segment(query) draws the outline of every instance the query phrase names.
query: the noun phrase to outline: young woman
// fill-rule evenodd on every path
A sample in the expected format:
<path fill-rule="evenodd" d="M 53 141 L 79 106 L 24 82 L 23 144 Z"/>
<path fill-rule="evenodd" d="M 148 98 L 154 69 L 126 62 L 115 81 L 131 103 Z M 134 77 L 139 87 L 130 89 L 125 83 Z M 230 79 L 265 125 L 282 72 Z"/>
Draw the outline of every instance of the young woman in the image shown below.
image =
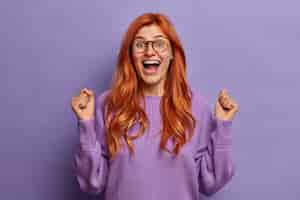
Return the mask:
<path fill-rule="evenodd" d="M 147 13 L 136 18 L 130 25 L 121 45 L 117 66 L 111 86 L 112 87 L 96 97 L 92 91 L 86 88 L 82 89 L 79 95 L 72 98 L 71 106 L 78 119 L 78 126 L 80 138 L 80 145 L 74 159 L 74 167 L 77 180 L 82 190 L 91 193 L 98 194 L 103 192 L 105 200 L 201 200 L 201 194 L 210 195 L 221 189 L 233 176 L 235 169 L 231 153 L 232 147 L 231 127 L 234 116 L 238 110 L 238 105 L 225 89 L 220 90 L 215 106 L 214 113 L 211 112 L 209 104 L 205 97 L 198 92 L 193 92 L 187 84 L 186 73 L 186 63 L 184 51 L 174 28 L 168 18 L 161 14 Z"/>

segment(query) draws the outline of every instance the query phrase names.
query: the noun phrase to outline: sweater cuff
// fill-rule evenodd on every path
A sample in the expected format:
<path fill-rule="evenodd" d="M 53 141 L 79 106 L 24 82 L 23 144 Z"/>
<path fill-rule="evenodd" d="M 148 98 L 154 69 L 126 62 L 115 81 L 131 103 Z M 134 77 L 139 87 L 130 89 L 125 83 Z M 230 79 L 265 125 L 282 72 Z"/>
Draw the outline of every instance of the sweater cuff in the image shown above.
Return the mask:
<path fill-rule="evenodd" d="M 96 145 L 96 138 L 95 123 L 95 119 L 91 119 L 85 120 L 81 119 L 79 120 L 78 121 L 78 126 L 80 138 L 80 146 L 85 149 L 95 149 Z"/>
<path fill-rule="evenodd" d="M 215 116 L 213 117 L 216 123 L 216 128 L 212 136 L 216 145 L 221 148 L 224 147 L 230 146 L 232 143 L 232 134 L 231 130 L 232 124 L 232 120 L 224 120 L 220 119 Z"/>

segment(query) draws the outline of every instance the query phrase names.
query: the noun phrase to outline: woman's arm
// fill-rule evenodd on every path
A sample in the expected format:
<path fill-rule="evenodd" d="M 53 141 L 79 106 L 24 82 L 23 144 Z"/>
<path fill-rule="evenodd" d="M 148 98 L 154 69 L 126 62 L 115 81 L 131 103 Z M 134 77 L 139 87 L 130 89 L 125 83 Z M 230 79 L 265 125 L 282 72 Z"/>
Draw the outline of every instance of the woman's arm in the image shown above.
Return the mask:
<path fill-rule="evenodd" d="M 104 127 L 102 111 L 100 106 L 102 101 L 103 95 L 102 95 L 97 98 L 96 103 L 95 114 L 95 118 L 88 120 L 78 120 L 78 125 L 80 140 L 78 152 L 75 154 L 74 159 L 73 165 L 75 170 L 76 177 L 79 184 L 81 190 L 90 193 L 97 194 L 103 191 L 105 187 L 107 179 L 108 167 L 108 161 L 109 163 L 107 152 L 105 146 L 105 131 Z"/>
<path fill-rule="evenodd" d="M 207 196 L 211 195 L 215 193 L 223 187 L 226 183 L 230 181 L 235 172 L 235 168 L 232 157 L 232 139 L 231 130 L 232 120 L 221 120 L 217 118 L 212 113 L 208 104 L 204 108 L 203 116 L 203 120 L 201 124 L 203 126 L 201 134 L 206 134 L 206 136 L 200 138 L 207 138 L 205 145 L 200 145 L 196 153 L 195 158 L 197 166 L 198 171 L 199 191 L 203 194 Z"/>

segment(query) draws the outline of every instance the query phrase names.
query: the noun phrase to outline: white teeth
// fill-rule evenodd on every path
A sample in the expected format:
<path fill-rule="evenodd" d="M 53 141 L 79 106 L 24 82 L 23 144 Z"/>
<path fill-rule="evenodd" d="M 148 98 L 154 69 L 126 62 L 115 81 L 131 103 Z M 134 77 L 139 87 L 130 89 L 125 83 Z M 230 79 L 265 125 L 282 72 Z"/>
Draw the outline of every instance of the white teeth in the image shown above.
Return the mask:
<path fill-rule="evenodd" d="M 155 60 L 147 60 L 143 61 L 143 64 L 158 64 L 159 66 L 160 62 L 161 61 Z"/>

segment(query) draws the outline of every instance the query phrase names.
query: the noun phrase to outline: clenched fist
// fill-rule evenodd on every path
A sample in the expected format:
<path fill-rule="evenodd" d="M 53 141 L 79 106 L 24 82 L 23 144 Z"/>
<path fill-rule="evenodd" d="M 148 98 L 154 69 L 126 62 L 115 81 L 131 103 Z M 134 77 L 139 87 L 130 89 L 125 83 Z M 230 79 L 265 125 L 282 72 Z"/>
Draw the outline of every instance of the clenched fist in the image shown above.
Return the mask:
<path fill-rule="evenodd" d="M 77 118 L 81 120 L 86 120 L 93 119 L 94 117 L 95 101 L 95 97 L 94 92 L 86 88 L 85 88 L 81 90 L 79 95 L 77 96 L 72 97 L 71 104 L 72 109 L 76 115 Z"/>
<path fill-rule="evenodd" d="M 239 108 L 238 104 L 236 102 L 232 97 L 230 97 L 226 89 L 222 89 L 219 93 L 217 101 L 215 107 L 215 114 L 218 119 L 225 120 L 232 120 L 237 112 Z"/>

